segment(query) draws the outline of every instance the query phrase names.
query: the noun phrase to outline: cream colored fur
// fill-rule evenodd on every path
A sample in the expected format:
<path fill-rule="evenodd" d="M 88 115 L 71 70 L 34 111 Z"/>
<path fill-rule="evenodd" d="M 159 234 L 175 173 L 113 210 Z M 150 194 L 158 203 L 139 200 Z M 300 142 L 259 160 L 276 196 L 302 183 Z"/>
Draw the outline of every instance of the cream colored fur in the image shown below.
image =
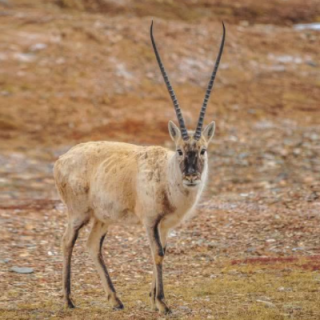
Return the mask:
<path fill-rule="evenodd" d="M 162 263 L 163 255 L 160 250 L 165 250 L 168 232 L 180 222 L 191 214 L 197 203 L 204 188 L 207 177 L 207 154 L 203 156 L 204 166 L 199 184 L 191 188 L 186 187 L 183 182 L 183 175 L 179 167 L 180 160 L 177 153 L 162 147 L 154 146 L 144 147 L 125 143 L 111 142 L 88 142 L 76 146 L 60 157 L 54 165 L 54 175 L 57 188 L 68 210 L 68 225 L 64 236 L 62 245 L 64 257 L 64 293 L 66 301 L 69 307 L 74 307 L 70 297 L 70 268 L 72 249 L 79 231 L 90 219 L 95 221 L 88 242 L 88 248 L 100 275 L 109 299 L 115 308 L 124 307 L 116 294 L 101 256 L 101 246 L 107 229 L 114 224 L 123 224 L 128 225 L 140 222 L 146 229 L 155 263 L 153 286 L 154 291 L 152 295 L 154 307 L 164 313 L 169 311 L 163 299 L 161 291 L 162 281 L 156 269 Z M 177 148 L 184 148 L 187 144 L 181 138 L 179 129 L 171 123 L 170 132 Z M 212 129 L 209 137 L 201 137 L 200 141 L 191 141 L 197 150 L 207 146 L 213 135 Z M 155 233 L 155 227 L 159 232 L 161 244 L 159 249 Z"/>

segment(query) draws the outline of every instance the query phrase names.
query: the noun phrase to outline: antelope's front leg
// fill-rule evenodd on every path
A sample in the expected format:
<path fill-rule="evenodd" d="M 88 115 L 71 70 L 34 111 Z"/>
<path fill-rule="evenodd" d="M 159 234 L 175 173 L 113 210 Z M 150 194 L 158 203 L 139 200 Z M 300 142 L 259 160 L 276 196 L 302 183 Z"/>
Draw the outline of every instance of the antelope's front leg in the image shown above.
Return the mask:
<path fill-rule="evenodd" d="M 155 307 L 157 307 L 160 313 L 167 314 L 171 312 L 164 301 L 164 294 L 162 274 L 162 266 L 164 255 L 164 249 L 161 242 L 159 231 L 159 226 L 160 220 L 158 220 L 152 224 L 148 224 L 146 228 L 149 241 L 154 262 L 154 279 L 156 287 L 155 298 Z"/>
<path fill-rule="evenodd" d="M 161 220 L 161 221 L 158 226 L 158 230 L 160 235 L 160 241 L 163 249 L 164 255 L 165 257 L 166 253 L 167 238 L 168 234 L 170 225 L 168 226 L 165 220 Z M 155 311 L 158 311 L 158 309 L 156 305 L 156 269 L 154 266 L 153 272 L 153 276 L 151 290 L 150 295 L 152 306 Z"/>

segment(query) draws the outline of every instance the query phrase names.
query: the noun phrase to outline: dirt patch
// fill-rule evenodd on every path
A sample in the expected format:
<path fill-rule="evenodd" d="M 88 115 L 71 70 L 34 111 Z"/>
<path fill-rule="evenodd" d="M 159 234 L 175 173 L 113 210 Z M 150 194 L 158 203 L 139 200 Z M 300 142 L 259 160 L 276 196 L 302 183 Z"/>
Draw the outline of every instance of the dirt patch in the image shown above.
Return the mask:
<path fill-rule="evenodd" d="M 154 16 L 164 19 L 173 19 L 191 22 L 196 22 L 205 19 L 210 19 L 212 20 L 221 19 L 228 22 L 237 23 L 241 21 L 247 21 L 251 23 L 263 23 L 285 25 L 295 23 L 310 22 L 319 21 L 320 11 L 317 1 L 313 0 L 308 0 L 303 3 L 299 0 L 286 2 L 275 0 L 259 3 L 253 0 L 241 1 L 222 1 L 218 0 L 208 1 L 202 1 L 182 0 L 174 1 L 168 0 L 162 1 L 142 0 L 144 1 L 130 0 L 115 1 L 87 0 L 78 1 L 74 0 L 59 0 L 54 2 L 60 7 L 69 9 L 99 13 L 103 12 L 111 16 L 124 15 L 142 17 L 150 17 Z"/>
<path fill-rule="evenodd" d="M 317 1 L 225 1 L 35 1 L 1 2 L 0 64 L 0 200 L 1 244 L 0 269 L 0 319 L 87 319 L 89 314 L 94 319 L 157 319 L 158 315 L 149 308 L 148 294 L 151 284 L 151 260 L 146 237 L 140 227 L 115 227 L 107 236 L 105 254 L 110 273 L 126 307 L 125 312 L 115 313 L 110 308 L 93 265 L 85 251 L 86 229 L 77 243 L 73 263 L 73 293 L 78 310 L 68 311 L 63 309 L 61 295 L 61 263 L 60 242 L 66 222 L 66 214 L 55 189 L 52 174 L 53 162 L 74 144 L 92 140 L 115 140 L 147 145 L 154 144 L 173 147 L 167 131 L 167 124 L 175 115 L 150 45 L 149 34 L 150 21 L 154 19 L 154 33 L 164 62 L 183 111 L 187 127 L 194 129 L 221 37 L 221 20 L 226 21 L 227 33 L 226 45 L 205 121 L 216 120 L 217 131 L 208 153 L 210 160 L 210 175 L 207 188 L 196 217 L 170 234 L 168 253 L 164 263 L 166 296 L 176 318 L 191 319 L 237 319 L 242 320 L 319 319 L 320 189 L 320 148 L 319 103 L 320 87 L 318 55 L 319 31 L 293 28 L 292 23 L 320 21 Z M 21 275 L 10 271 L 13 266 L 34 268 L 33 274 Z"/>

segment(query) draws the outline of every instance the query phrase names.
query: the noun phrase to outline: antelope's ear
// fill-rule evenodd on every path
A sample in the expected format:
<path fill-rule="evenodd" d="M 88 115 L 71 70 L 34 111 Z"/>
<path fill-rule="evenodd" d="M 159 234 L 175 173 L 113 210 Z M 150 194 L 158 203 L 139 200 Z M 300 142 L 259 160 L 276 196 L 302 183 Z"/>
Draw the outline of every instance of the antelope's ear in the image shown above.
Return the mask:
<path fill-rule="evenodd" d="M 171 121 L 169 121 L 168 126 L 169 133 L 173 141 L 175 142 L 179 139 L 181 138 L 181 133 L 179 128 Z"/>
<path fill-rule="evenodd" d="M 214 135 L 215 129 L 215 123 L 213 120 L 211 123 L 207 125 L 203 131 L 203 133 L 202 133 L 204 137 L 208 143 L 210 142 Z"/>

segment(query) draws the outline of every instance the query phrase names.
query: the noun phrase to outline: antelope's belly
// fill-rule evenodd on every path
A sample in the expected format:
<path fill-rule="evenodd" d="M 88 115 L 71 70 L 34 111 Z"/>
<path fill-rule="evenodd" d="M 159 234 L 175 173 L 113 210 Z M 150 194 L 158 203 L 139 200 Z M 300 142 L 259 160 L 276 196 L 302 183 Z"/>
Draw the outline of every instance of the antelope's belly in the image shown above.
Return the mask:
<path fill-rule="evenodd" d="M 103 199 L 97 197 L 93 197 L 92 202 L 92 207 L 94 214 L 97 219 L 105 223 L 120 224 L 137 224 L 141 221 L 139 219 L 132 209 L 127 206 L 126 205 L 112 200 L 107 197 L 101 198 Z"/>

